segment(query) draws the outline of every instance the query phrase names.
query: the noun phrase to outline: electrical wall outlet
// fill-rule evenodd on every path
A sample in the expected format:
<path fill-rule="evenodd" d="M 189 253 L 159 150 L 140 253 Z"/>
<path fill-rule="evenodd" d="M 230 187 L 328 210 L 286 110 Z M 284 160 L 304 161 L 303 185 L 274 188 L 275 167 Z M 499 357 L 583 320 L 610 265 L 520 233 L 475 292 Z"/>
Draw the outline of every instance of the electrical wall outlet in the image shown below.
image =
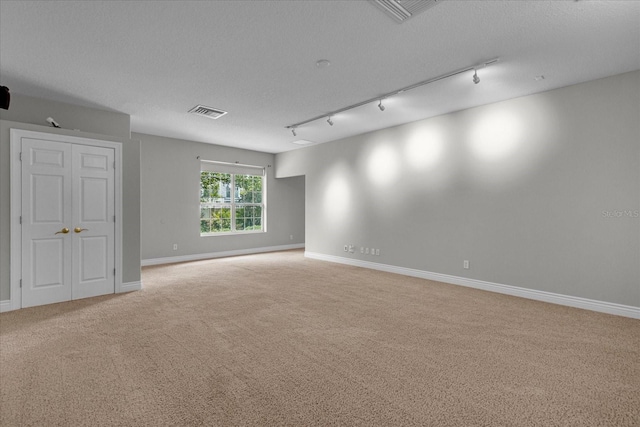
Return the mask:
<path fill-rule="evenodd" d="M 365 254 L 369 254 L 369 248 L 367 248 L 369 247 L 365 248 Z"/>
<path fill-rule="evenodd" d="M 173 250 L 176 251 L 178 250 L 178 246 L 175 242 L 173 245 Z"/>
<path fill-rule="evenodd" d="M 375 251 L 375 255 L 378 256 L 380 255 L 380 249 L 376 249 Z"/>
<path fill-rule="evenodd" d="M 289 236 L 290 240 L 293 240 L 294 236 L 292 234 Z"/>
<path fill-rule="evenodd" d="M 344 245 L 344 251 L 347 252 L 348 252 L 348 245 Z"/>
<path fill-rule="evenodd" d="M 463 263 L 463 267 L 464 269 L 468 269 L 470 268 L 469 264 L 469 260 L 464 260 Z"/>

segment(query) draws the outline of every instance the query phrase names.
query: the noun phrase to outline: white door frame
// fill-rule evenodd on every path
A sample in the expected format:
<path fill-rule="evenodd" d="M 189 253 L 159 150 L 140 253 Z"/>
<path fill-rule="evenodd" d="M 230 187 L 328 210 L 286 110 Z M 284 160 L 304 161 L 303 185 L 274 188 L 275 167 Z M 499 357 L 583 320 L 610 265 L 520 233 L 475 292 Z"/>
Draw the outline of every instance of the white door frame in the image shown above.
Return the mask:
<path fill-rule="evenodd" d="M 123 292 L 122 287 L 122 143 L 58 134 L 54 134 L 18 129 L 11 129 L 10 163 L 11 211 L 11 230 L 10 249 L 11 253 L 10 270 L 10 298 L 11 310 L 21 309 L 22 305 L 21 283 L 22 267 L 22 243 L 20 218 L 22 214 L 21 210 L 22 188 L 20 150 L 22 138 L 40 139 L 66 143 L 110 148 L 114 149 L 115 155 L 115 238 L 115 293 Z"/>

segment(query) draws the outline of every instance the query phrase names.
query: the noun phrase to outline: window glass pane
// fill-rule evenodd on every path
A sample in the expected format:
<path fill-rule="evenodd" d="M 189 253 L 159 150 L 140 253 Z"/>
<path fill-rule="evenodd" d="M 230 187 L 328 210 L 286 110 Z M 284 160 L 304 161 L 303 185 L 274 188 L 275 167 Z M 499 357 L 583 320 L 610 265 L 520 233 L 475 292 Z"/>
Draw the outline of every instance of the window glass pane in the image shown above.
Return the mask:
<path fill-rule="evenodd" d="M 208 201 L 210 197 L 209 190 L 209 182 L 210 180 L 209 173 L 205 172 L 201 172 L 200 193 L 200 199 L 201 203 L 204 202 Z"/>
<path fill-rule="evenodd" d="M 251 203 L 259 202 L 259 197 L 262 193 L 263 179 L 261 176 L 244 176 L 242 180 L 243 188 L 245 192 L 244 199 L 246 202 Z"/>
<path fill-rule="evenodd" d="M 253 194 L 253 202 L 256 203 L 262 203 L 263 183 L 263 177 L 254 176 L 253 178 L 254 184 L 253 182 L 254 185 L 252 189 L 254 193 Z"/>
<path fill-rule="evenodd" d="M 211 209 L 212 213 L 212 217 L 213 217 L 217 219 L 226 218 L 230 217 L 230 209 L 229 207 L 219 206 L 215 206 Z"/>
<path fill-rule="evenodd" d="M 229 197 L 231 179 L 231 175 L 229 174 L 201 171 L 200 196 L 200 202 L 224 202 L 224 199 Z"/>
<path fill-rule="evenodd" d="M 235 175 L 235 193 L 237 198 L 237 202 L 242 203 L 246 203 L 250 201 L 250 196 L 252 189 L 252 176 L 248 175 Z"/>
<path fill-rule="evenodd" d="M 236 218 L 244 218 L 245 216 L 245 207 L 237 207 L 236 210 Z"/>
<path fill-rule="evenodd" d="M 201 171 L 200 194 L 200 207 L 201 229 L 202 234 L 237 232 L 257 230 L 262 230 L 262 221 L 263 209 L 261 205 L 263 201 L 263 176 L 247 175 L 205 171 Z M 235 217 L 235 222 L 231 221 L 233 210 Z"/>

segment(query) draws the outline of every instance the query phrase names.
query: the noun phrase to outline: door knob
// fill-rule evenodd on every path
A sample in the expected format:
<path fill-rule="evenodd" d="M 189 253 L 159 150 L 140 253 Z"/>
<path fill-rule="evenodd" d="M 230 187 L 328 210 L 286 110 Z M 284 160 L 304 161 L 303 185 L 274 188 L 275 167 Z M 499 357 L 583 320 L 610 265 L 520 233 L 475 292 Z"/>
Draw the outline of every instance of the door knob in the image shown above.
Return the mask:
<path fill-rule="evenodd" d="M 70 230 L 69 229 L 65 227 L 66 228 L 63 228 L 59 231 L 55 233 L 55 235 L 60 234 L 60 233 L 65 234 L 69 233 Z"/>
<path fill-rule="evenodd" d="M 74 227 L 74 232 L 77 233 L 79 233 L 83 231 L 88 231 L 88 229 L 77 227 L 75 229 Z"/>

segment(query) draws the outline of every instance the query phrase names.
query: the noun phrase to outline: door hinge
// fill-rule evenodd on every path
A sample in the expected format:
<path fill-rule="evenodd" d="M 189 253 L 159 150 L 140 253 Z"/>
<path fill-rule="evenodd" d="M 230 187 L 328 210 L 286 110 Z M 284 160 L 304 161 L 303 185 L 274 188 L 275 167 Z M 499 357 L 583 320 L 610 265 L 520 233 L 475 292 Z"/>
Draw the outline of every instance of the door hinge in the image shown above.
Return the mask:
<path fill-rule="evenodd" d="M 22 161 L 22 152 L 20 152 L 19 155 L 19 161 Z"/>
<path fill-rule="evenodd" d="M 114 267 L 113 271 L 114 277 L 116 274 L 116 270 Z"/>
<path fill-rule="evenodd" d="M 19 223 L 22 224 L 22 216 L 20 216 L 19 219 Z"/>
<path fill-rule="evenodd" d="M 114 160 L 113 165 L 114 170 L 116 167 L 116 163 Z"/>
<path fill-rule="evenodd" d="M 22 279 L 20 279 L 19 282 L 20 288 L 22 288 Z"/>
<path fill-rule="evenodd" d="M 113 218 L 114 224 L 116 221 L 116 217 L 114 214 Z"/>

